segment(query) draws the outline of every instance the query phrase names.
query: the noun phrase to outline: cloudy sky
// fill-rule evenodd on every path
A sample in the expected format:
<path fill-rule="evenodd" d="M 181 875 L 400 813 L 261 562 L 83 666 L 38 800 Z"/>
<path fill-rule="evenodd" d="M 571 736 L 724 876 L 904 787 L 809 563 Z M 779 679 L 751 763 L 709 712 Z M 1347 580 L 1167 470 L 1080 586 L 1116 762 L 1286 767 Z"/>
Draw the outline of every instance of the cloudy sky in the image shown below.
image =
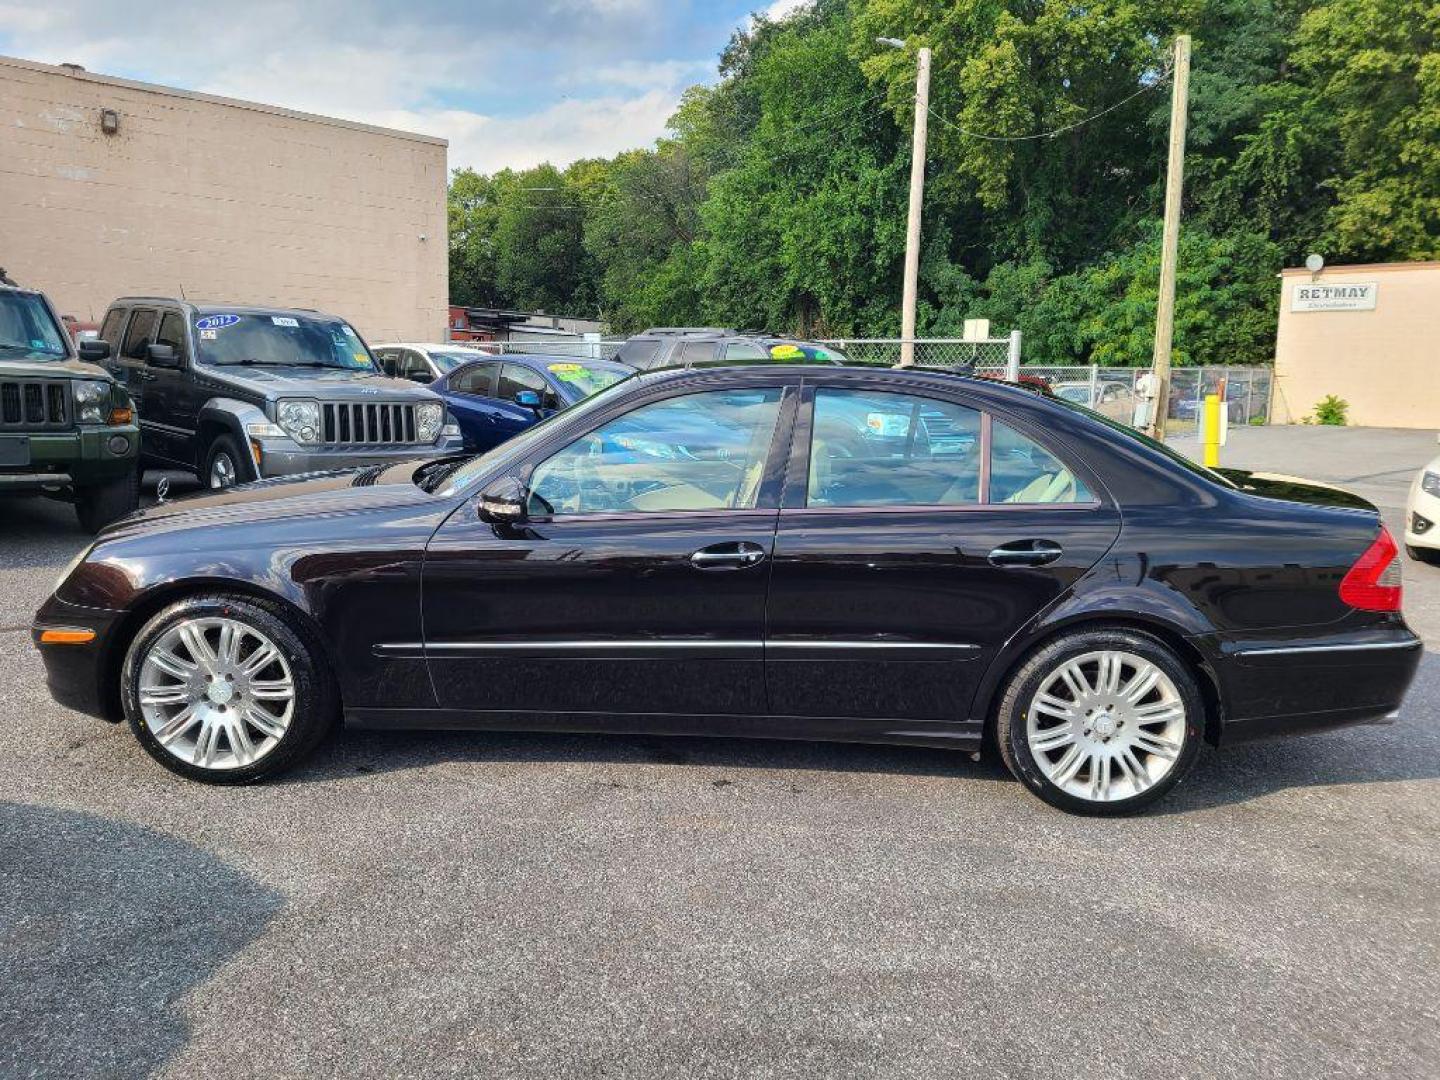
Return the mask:
<path fill-rule="evenodd" d="M 380 0 L 264 0 L 217 5 L 146 0 L 0 0 L 0 53 L 50 63 L 75 62 L 89 70 L 438 135 L 450 140 L 450 164 L 487 171 L 549 160 L 557 164 L 647 144 L 660 134 L 686 86 L 714 79 L 717 57 L 733 30 L 747 23 L 753 10 L 781 16 L 805 0 L 415 0 L 388 4 Z"/>

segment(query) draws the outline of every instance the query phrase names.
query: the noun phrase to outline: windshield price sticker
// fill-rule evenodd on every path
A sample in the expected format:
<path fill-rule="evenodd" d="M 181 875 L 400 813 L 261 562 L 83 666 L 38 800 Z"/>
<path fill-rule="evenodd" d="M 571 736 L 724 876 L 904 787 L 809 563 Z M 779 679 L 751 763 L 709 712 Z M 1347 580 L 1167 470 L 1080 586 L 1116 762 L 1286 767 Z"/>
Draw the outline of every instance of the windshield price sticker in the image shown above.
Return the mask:
<path fill-rule="evenodd" d="M 299 324 L 297 320 L 292 317 L 272 316 L 271 320 L 274 325 L 282 327 L 298 328 Z"/>
<path fill-rule="evenodd" d="M 199 335 L 201 340 L 215 340 L 219 337 L 217 331 L 213 329 L 205 329 L 200 331 Z"/>
<path fill-rule="evenodd" d="M 866 422 L 867 429 L 876 436 L 887 437 L 903 437 L 909 434 L 910 418 L 908 414 L 899 414 L 877 413 L 872 412 L 867 415 Z"/>
<path fill-rule="evenodd" d="M 771 347 L 770 354 L 772 358 L 781 359 L 791 359 L 801 357 L 804 355 L 802 351 L 799 347 L 792 344 L 779 344 Z"/>
<path fill-rule="evenodd" d="M 205 331 L 214 331 L 234 325 L 240 321 L 240 316 L 232 314 L 206 316 L 197 320 L 195 325 L 198 330 Z"/>

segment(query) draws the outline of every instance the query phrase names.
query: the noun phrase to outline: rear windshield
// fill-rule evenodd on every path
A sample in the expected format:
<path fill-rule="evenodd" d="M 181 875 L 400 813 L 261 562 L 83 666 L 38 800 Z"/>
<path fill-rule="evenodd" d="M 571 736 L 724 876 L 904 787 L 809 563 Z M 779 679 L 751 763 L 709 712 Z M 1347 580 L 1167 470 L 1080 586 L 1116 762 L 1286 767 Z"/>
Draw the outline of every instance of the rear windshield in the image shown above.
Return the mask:
<path fill-rule="evenodd" d="M 658 354 L 661 342 L 654 339 L 631 339 L 622 346 L 616 356 L 617 361 L 643 370 Z"/>
<path fill-rule="evenodd" d="M 69 355 L 62 332 L 40 296 L 32 293 L 0 291 L 0 359 L 63 360 Z"/>
<path fill-rule="evenodd" d="M 274 366 L 299 366 L 372 371 L 376 369 L 370 352 L 354 329 L 342 320 L 327 316 L 224 313 L 196 316 L 194 326 L 199 359 L 203 363 L 218 366 L 251 365 Z"/>

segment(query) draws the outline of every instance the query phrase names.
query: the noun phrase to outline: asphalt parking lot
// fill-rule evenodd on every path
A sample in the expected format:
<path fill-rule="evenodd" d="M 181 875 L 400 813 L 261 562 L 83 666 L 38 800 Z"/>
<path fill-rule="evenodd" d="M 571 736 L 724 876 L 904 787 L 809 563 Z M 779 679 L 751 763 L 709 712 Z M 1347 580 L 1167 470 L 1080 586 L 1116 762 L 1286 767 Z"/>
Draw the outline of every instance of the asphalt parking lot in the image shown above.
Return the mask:
<path fill-rule="evenodd" d="M 1435 1077 L 1440 1069 L 1440 568 L 1405 562 L 1407 615 L 1429 648 L 1399 723 L 1204 754 L 1192 778 L 1148 816 L 1110 821 L 1066 817 L 1027 795 L 997 764 L 931 750 L 627 737 L 342 734 L 284 781 L 238 791 L 191 785 L 159 769 L 128 733 L 52 704 L 27 632 L 31 614 L 68 558 L 85 543 L 68 506 L 31 501 L 0 506 L 0 1039 L 0 1076 L 696 1076 Z M 1224 462 L 1335 481 L 1377 502 L 1396 530 L 1410 477 L 1436 450 L 1433 433 L 1278 427 L 1235 431 Z"/>

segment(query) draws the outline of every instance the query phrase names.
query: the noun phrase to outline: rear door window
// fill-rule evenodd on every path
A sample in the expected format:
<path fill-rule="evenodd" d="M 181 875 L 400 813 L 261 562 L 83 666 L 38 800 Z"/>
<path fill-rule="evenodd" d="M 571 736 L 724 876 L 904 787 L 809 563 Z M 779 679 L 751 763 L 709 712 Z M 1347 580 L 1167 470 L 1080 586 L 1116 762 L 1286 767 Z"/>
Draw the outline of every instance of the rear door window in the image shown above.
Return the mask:
<path fill-rule="evenodd" d="M 118 355 L 121 329 L 126 313 L 125 309 L 120 309 L 113 309 L 108 312 L 99 331 L 99 338 L 110 344 L 113 353 Z"/>
<path fill-rule="evenodd" d="M 718 344 L 712 341 L 687 341 L 681 345 L 675 363 L 680 366 L 690 366 L 707 363 L 714 360 Z"/>
<path fill-rule="evenodd" d="M 1030 438 L 997 419 L 991 422 L 989 503 L 1023 504 L 1089 503 L 1096 501 L 1093 493 L 1070 469 L 1050 452 Z"/>
<path fill-rule="evenodd" d="M 616 356 L 616 360 L 641 370 L 645 370 L 653 364 L 658 354 L 661 342 L 655 339 L 632 339 L 624 343 Z"/>
<path fill-rule="evenodd" d="M 132 316 L 125 337 L 121 355 L 130 359 L 144 360 L 146 347 L 149 343 L 151 334 L 155 326 L 157 311 L 148 309 L 137 309 Z"/>
<path fill-rule="evenodd" d="M 495 363 L 478 363 L 468 367 L 452 376 L 449 385 L 453 392 L 474 396 L 495 397 L 495 385 L 499 364 Z"/>

